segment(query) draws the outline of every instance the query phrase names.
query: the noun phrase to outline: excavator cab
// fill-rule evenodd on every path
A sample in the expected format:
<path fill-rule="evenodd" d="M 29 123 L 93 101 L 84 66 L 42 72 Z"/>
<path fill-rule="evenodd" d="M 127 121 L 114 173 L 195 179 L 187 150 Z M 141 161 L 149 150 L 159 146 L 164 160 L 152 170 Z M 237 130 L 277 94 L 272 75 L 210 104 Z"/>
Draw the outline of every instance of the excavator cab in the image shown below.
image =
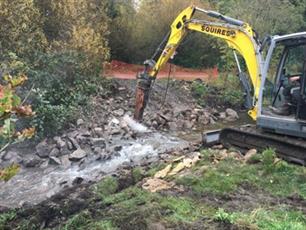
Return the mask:
<path fill-rule="evenodd" d="M 306 32 L 282 36 L 275 36 L 271 38 L 270 44 L 263 69 L 263 73 L 261 91 L 259 98 L 259 111 L 257 121 L 257 125 L 265 130 L 271 131 L 277 133 L 302 137 L 306 137 L 306 76 Z"/>

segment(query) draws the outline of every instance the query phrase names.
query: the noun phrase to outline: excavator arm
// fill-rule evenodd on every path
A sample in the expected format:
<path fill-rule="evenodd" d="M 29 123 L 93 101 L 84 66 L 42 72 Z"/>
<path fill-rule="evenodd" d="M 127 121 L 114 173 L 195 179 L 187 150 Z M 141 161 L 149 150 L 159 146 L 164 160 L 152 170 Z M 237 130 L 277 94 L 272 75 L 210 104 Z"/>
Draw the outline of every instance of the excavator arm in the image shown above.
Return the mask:
<path fill-rule="evenodd" d="M 160 70 L 175 53 L 175 51 L 189 31 L 196 31 L 225 40 L 229 47 L 239 52 L 244 59 L 247 67 L 250 80 L 253 86 L 253 103 L 252 107 L 249 111 L 249 115 L 255 120 L 257 115 L 257 99 L 259 95 L 261 81 L 260 80 L 260 61 L 259 44 L 256 38 L 256 34 L 248 24 L 243 22 L 223 15 L 217 12 L 209 11 L 192 6 L 182 11 L 174 21 L 171 26 L 171 30 L 161 46 L 165 46 L 160 54 L 161 47 L 158 48 L 154 56 L 159 56 L 157 60 L 152 59 L 145 61 L 145 68 L 143 72 L 138 75 L 138 80 L 136 92 L 136 106 L 134 116 L 135 120 L 142 120 L 144 110 L 149 99 L 151 85 Z M 209 17 L 219 19 L 220 22 L 203 20 L 197 20 L 193 19 L 193 15 L 197 11 L 205 14 Z"/>

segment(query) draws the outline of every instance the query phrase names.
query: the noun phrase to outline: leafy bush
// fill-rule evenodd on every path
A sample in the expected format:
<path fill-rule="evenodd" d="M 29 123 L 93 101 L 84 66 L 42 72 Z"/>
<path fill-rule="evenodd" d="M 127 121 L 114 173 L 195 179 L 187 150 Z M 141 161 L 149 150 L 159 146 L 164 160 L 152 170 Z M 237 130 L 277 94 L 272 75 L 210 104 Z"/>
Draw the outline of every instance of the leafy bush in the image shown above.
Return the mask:
<path fill-rule="evenodd" d="M 65 53 L 45 54 L 41 54 L 37 56 L 36 61 L 30 69 L 28 74 L 30 77 L 31 84 L 35 86 L 34 89 L 35 94 L 32 100 L 37 115 L 33 121 L 34 126 L 38 129 L 40 135 L 53 135 L 57 133 L 67 126 L 67 124 L 75 119 L 79 114 L 80 108 L 88 105 L 88 100 L 90 96 L 96 95 L 109 85 L 107 80 L 103 79 L 100 75 L 101 69 L 98 65 L 94 66 L 88 66 L 86 61 L 87 57 L 76 52 L 63 52 Z"/>
<path fill-rule="evenodd" d="M 194 97 L 198 99 L 199 104 L 204 105 L 217 105 L 215 104 L 234 107 L 241 107 L 244 99 L 242 90 L 240 84 L 239 78 L 230 74 L 227 76 L 219 76 L 218 79 L 208 82 L 202 83 L 204 82 L 194 81 L 191 86 L 191 91 Z"/>

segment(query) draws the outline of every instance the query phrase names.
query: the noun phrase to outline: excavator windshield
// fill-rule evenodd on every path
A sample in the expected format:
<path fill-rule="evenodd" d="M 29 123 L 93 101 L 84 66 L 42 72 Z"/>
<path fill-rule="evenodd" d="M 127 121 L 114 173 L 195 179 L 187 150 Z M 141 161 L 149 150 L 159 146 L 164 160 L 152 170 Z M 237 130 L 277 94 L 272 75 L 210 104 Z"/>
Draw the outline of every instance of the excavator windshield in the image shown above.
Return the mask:
<path fill-rule="evenodd" d="M 305 78 L 306 43 L 306 40 L 298 38 L 300 39 L 290 39 L 276 43 L 270 62 L 269 70 L 264 84 L 262 110 L 263 114 L 274 116 L 286 116 L 294 118 L 298 116 L 303 98 L 302 95 L 306 95 L 306 85 L 304 84 Z"/>

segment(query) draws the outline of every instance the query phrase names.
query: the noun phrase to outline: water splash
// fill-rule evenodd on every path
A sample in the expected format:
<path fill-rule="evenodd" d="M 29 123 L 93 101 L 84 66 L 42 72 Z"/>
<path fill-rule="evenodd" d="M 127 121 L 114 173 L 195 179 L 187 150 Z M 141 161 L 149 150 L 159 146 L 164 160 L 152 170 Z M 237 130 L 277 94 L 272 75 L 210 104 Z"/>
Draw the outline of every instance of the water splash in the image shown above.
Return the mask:
<path fill-rule="evenodd" d="M 133 119 L 128 115 L 125 115 L 123 118 L 123 122 L 125 122 L 134 132 L 141 133 L 147 133 L 151 131 L 145 126 L 141 124 Z"/>

